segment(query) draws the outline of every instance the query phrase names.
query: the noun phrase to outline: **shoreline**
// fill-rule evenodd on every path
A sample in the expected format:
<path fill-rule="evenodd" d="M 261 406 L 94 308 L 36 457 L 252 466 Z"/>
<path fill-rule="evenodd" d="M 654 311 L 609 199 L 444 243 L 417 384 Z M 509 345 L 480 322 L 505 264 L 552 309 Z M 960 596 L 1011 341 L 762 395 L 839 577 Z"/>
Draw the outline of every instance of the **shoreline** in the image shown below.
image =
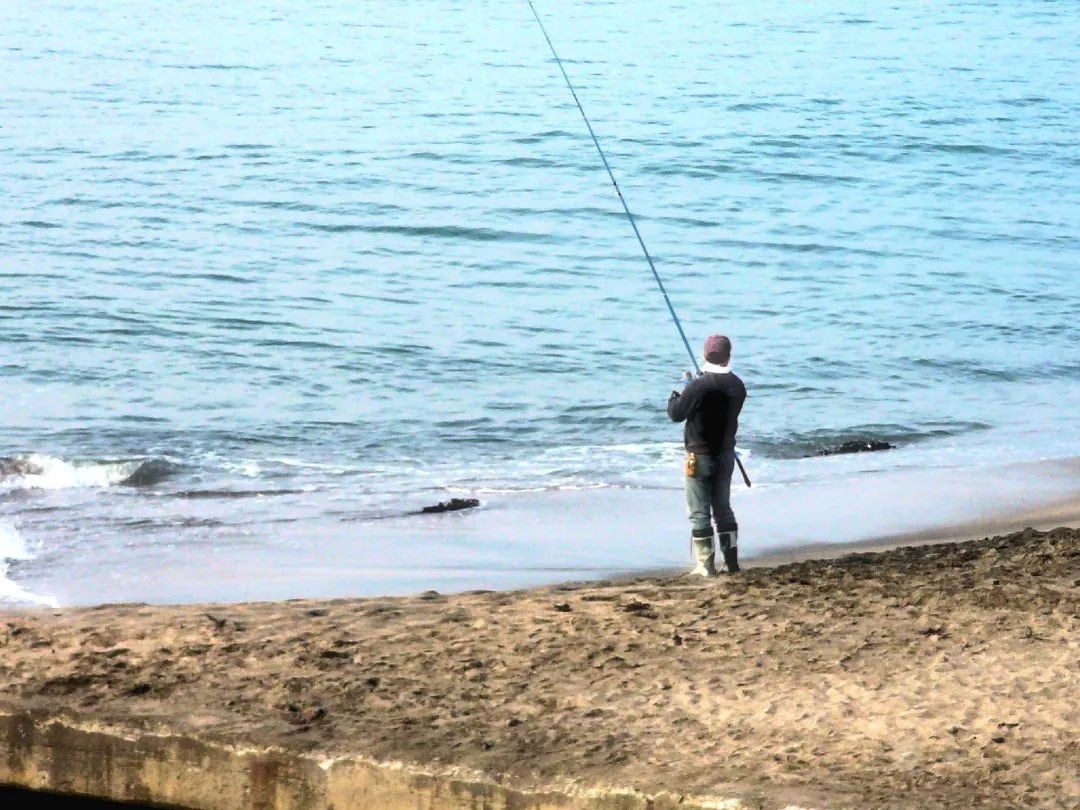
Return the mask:
<path fill-rule="evenodd" d="M 94 729 L 108 740 L 174 737 L 177 745 L 208 746 L 245 774 L 227 751 L 270 751 L 301 762 L 368 763 L 382 785 L 391 773 L 422 774 L 432 810 L 464 806 L 449 801 L 454 780 L 469 781 L 468 795 L 500 796 L 509 807 L 610 807 L 582 796 L 629 796 L 624 807 L 664 806 L 835 810 L 1061 806 L 1080 801 L 1080 752 L 1074 737 L 1080 706 L 1080 529 L 1057 529 L 960 542 L 905 546 L 744 570 L 743 574 L 707 580 L 685 576 L 639 576 L 511 591 L 214 605 L 107 605 L 85 608 L 6 611 L 0 629 L 0 712 L 32 738 L 59 740 Z M 414 806 L 419 783 L 408 782 L 380 807 Z M 127 797 L 211 810 L 178 794 Z M 11 754 L 4 782 L 49 788 L 12 775 Z M 300 763 L 289 778 L 308 784 Z"/>
<path fill-rule="evenodd" d="M 501 590 L 556 584 L 562 581 L 629 577 L 686 570 L 689 563 L 688 526 L 680 488 L 611 488 L 494 495 L 475 510 L 362 523 L 318 520 L 282 523 L 272 536 L 245 537 L 242 522 L 232 534 L 189 544 L 151 535 L 136 542 L 91 542 L 70 552 L 11 562 L 9 579 L 33 595 L 68 605 L 132 602 L 174 603 L 271 601 L 295 598 L 334 598 L 416 594 L 431 589 L 451 593 L 478 589 Z M 804 559 L 949 537 L 978 536 L 1069 521 L 1080 509 L 1080 460 L 1059 460 L 978 468 L 940 468 L 861 473 L 843 478 L 736 490 L 734 500 L 741 527 L 741 557 L 750 565 Z"/>
<path fill-rule="evenodd" d="M 904 547 L 917 547 L 942 543 L 969 542 L 1000 535 L 1012 534 L 1030 528 L 1040 531 L 1048 531 L 1060 527 L 1080 527 L 1080 490 L 1075 494 L 1060 498 L 1037 507 L 991 518 L 975 519 L 921 530 L 888 535 L 869 540 L 840 543 L 807 544 L 780 551 L 746 558 L 746 567 L 763 566 L 769 567 L 805 561 L 837 559 L 847 554 L 886 551 Z"/>

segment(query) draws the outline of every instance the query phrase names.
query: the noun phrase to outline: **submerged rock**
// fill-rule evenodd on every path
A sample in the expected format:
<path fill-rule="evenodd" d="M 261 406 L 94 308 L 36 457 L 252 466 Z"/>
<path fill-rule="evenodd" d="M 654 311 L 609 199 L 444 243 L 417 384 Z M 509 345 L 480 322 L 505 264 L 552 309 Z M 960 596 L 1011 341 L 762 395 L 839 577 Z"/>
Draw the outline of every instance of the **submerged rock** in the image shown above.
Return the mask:
<path fill-rule="evenodd" d="M 27 458 L 17 457 L 15 458 L 0 458 L 0 478 L 12 476 L 41 475 L 44 471 L 40 465 L 33 462 Z"/>
<path fill-rule="evenodd" d="M 119 483 L 125 486 L 150 486 L 158 483 L 169 477 L 177 471 L 177 465 L 162 459 L 153 459 L 143 463 L 126 478 Z"/>
<path fill-rule="evenodd" d="M 830 448 L 824 448 L 806 457 L 825 456 L 839 454 L 845 454 L 865 452 L 874 452 L 895 449 L 895 446 L 886 441 L 876 440 L 854 440 L 844 442 L 838 446 Z"/>

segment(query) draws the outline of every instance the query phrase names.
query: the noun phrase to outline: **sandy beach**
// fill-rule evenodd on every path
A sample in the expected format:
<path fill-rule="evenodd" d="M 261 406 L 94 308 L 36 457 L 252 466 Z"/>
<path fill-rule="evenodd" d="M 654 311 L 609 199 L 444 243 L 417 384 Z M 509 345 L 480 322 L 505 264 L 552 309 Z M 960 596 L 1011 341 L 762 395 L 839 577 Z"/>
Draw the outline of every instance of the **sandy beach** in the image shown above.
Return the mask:
<path fill-rule="evenodd" d="M 165 730 L 213 741 L 416 764 L 434 772 L 468 773 L 519 789 L 612 786 L 691 797 L 736 798 L 747 807 L 879 808 L 1075 807 L 1080 794 L 1080 530 L 1056 529 L 765 566 L 709 581 L 680 576 L 655 576 L 517 591 L 368 599 L 180 606 L 121 605 L 5 614 L 0 630 L 0 708 L 77 718 L 120 728 Z"/>

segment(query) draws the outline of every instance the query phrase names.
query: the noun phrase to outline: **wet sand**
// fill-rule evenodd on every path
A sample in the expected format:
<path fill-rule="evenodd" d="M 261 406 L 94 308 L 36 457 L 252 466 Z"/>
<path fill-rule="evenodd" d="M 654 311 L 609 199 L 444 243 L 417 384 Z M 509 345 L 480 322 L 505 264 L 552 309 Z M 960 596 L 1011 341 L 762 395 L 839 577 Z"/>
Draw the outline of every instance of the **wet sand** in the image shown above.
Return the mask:
<path fill-rule="evenodd" d="M 55 553 L 36 547 L 37 558 L 10 562 L 8 577 L 30 594 L 66 605 L 92 605 L 107 602 L 175 603 L 273 601 L 299 597 L 316 599 L 414 594 L 431 587 L 445 593 L 477 589 L 520 589 L 580 579 L 601 579 L 628 572 L 640 575 L 684 568 L 688 559 L 688 530 L 682 489 L 609 488 L 491 495 L 477 510 L 355 523 L 306 519 L 278 524 L 271 536 L 202 533 L 202 529 L 150 532 L 135 539 L 103 532 Z M 1055 504 L 1080 503 L 1080 461 L 1062 460 L 972 468 L 914 469 L 862 474 L 801 484 L 736 488 L 734 495 L 746 559 L 784 561 L 844 553 L 881 542 L 908 543 L 934 536 L 940 539 L 994 535 L 1033 526 L 1074 525 L 1070 518 L 1053 519 L 1048 513 Z M 214 511 L 198 515 L 242 526 L 244 515 Z"/>
<path fill-rule="evenodd" d="M 509 592 L 206 606 L 123 605 L 5 614 L 0 621 L 0 707 L 85 718 L 120 728 L 165 730 L 211 740 L 338 756 L 360 755 L 479 775 L 516 788 L 612 786 L 698 797 L 739 797 L 747 807 L 879 808 L 1080 807 L 1080 530 L 1056 529 L 965 542 L 915 546 L 765 567 L 708 581 L 682 576 L 655 576 Z"/>

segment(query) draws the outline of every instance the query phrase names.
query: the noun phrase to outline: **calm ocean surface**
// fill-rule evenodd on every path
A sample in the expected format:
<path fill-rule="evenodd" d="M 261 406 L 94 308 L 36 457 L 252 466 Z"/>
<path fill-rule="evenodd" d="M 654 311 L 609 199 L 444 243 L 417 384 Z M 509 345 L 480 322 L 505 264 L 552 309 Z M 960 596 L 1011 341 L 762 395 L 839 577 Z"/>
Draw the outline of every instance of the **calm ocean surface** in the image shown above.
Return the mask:
<path fill-rule="evenodd" d="M 0 480 L 0 599 L 31 599 L 21 579 L 62 585 L 78 560 L 91 560 L 78 576 L 110 576 L 108 560 L 138 561 L 147 548 L 197 556 L 241 542 L 274 551 L 281 526 L 310 527 L 328 544 L 351 542 L 385 518 L 457 495 L 511 500 L 519 492 L 602 487 L 679 488 L 680 429 L 667 421 L 663 404 L 688 359 L 559 72 L 524 0 L 398 0 L 285 3 L 36 2 L 0 4 L 0 455 L 10 466 Z M 1080 82 L 1080 21 L 1071 5 L 1038 1 L 913 3 L 540 0 L 538 4 L 695 346 L 714 330 L 733 336 L 736 367 L 751 389 L 740 437 L 756 482 L 765 488 L 910 467 L 974 467 L 1080 455 Z M 886 439 L 901 446 L 891 453 L 807 462 L 800 457 L 851 438 Z M 145 460 L 159 461 L 140 487 L 119 485 Z M 670 520 L 682 543 L 682 514 Z"/>

